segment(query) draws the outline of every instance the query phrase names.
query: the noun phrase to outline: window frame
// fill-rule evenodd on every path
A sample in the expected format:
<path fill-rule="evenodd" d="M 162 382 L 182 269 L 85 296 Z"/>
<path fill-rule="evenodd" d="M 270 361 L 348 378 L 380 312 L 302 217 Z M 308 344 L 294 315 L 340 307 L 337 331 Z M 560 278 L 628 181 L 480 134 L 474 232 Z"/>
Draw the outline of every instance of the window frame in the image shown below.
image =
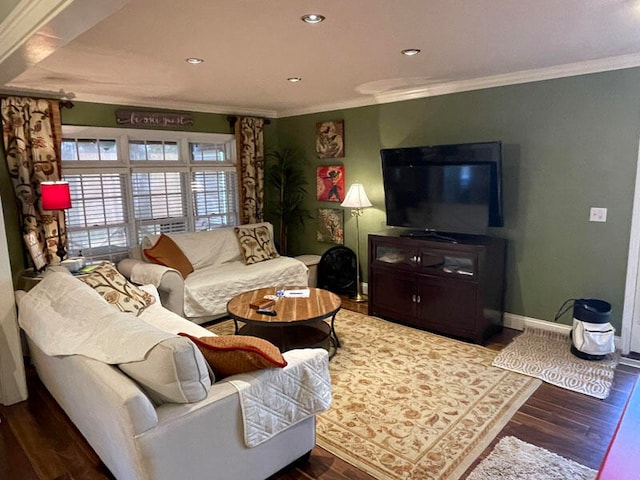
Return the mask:
<path fill-rule="evenodd" d="M 118 128 L 62 125 L 62 139 L 79 140 L 83 139 L 116 140 L 117 160 L 62 160 L 62 175 L 75 175 L 105 173 L 123 173 L 125 178 L 123 187 L 127 236 L 129 240 L 129 249 L 141 244 L 142 238 L 139 238 L 138 224 L 154 224 L 148 220 L 141 222 L 135 220 L 132 177 L 134 173 L 146 173 L 176 171 L 180 173 L 185 207 L 186 231 L 195 231 L 197 221 L 191 184 L 194 173 L 212 171 L 237 172 L 237 161 L 235 136 L 231 134 Z M 138 141 L 176 142 L 178 146 L 178 160 L 130 160 L 129 143 Z M 226 161 L 213 160 L 192 160 L 191 151 L 191 144 L 215 144 L 224 146 Z M 240 220 L 239 199 L 239 185 L 235 185 L 234 204 L 235 217 L 229 226 L 238 225 Z"/>

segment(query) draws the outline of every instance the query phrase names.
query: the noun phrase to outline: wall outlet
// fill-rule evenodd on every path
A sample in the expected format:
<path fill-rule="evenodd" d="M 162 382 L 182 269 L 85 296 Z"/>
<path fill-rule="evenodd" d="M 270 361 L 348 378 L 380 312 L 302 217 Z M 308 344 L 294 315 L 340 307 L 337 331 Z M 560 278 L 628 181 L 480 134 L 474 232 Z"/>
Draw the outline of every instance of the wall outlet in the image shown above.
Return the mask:
<path fill-rule="evenodd" d="M 590 207 L 590 214 L 589 221 L 592 222 L 606 222 L 607 214 L 607 208 L 594 207 Z"/>

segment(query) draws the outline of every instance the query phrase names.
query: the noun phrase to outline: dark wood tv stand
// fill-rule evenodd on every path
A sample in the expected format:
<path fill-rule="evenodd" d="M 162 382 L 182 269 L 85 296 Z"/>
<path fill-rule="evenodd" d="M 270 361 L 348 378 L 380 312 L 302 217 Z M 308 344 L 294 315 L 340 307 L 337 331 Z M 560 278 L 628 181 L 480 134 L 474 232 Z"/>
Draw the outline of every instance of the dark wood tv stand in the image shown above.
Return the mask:
<path fill-rule="evenodd" d="M 369 235 L 368 291 L 369 301 L 369 314 L 381 317 L 411 326 L 481 343 L 487 336 L 502 329 L 505 291 L 504 277 L 506 248 L 506 239 L 484 236 L 456 236 L 456 243 L 425 238 L 401 236 L 402 232 L 392 231 Z"/>

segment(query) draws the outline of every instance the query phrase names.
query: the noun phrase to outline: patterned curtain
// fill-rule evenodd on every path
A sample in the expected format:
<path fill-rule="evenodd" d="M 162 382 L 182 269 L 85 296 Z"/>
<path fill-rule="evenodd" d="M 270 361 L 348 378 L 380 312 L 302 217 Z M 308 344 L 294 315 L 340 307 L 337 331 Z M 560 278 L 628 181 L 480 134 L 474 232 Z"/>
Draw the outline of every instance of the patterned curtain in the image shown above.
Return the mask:
<path fill-rule="evenodd" d="M 240 200 L 240 224 L 263 222 L 264 198 L 264 154 L 263 135 L 264 119 L 248 117 L 239 117 L 235 124 L 235 133 L 237 146 Z"/>
<path fill-rule="evenodd" d="M 62 239 L 66 244 L 66 236 L 64 231 L 65 219 L 64 211 L 42 213 L 39 184 L 43 181 L 53 181 L 60 180 L 61 170 L 60 156 L 61 136 L 61 125 L 59 103 L 55 100 L 8 97 L 0 102 L 3 130 L 4 147 L 9 174 L 13 183 L 19 209 L 22 234 L 35 233 L 40 247 L 44 253 L 48 263 L 56 257 L 58 234 L 55 214 L 57 214 L 63 235 Z"/>

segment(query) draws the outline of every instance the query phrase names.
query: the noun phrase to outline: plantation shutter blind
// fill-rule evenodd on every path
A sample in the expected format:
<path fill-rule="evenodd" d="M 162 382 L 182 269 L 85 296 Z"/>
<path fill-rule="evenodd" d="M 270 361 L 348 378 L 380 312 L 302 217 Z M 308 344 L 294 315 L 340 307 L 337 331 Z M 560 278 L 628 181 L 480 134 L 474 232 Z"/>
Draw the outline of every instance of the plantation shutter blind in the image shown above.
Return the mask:
<path fill-rule="evenodd" d="M 188 231 L 188 221 L 186 197 L 182 192 L 187 190 L 183 187 L 185 172 L 175 171 L 167 172 L 133 172 L 131 176 L 132 184 L 133 209 L 139 239 L 146 235 L 175 233 Z"/>
<path fill-rule="evenodd" d="M 79 252 L 88 257 L 100 256 L 104 258 L 114 259 L 128 252 L 129 244 L 127 197 L 125 193 L 125 175 L 121 173 L 95 173 L 75 174 L 71 173 L 64 175 L 64 180 L 68 181 L 72 200 L 72 207 L 67 212 L 67 222 L 70 251 Z"/>

